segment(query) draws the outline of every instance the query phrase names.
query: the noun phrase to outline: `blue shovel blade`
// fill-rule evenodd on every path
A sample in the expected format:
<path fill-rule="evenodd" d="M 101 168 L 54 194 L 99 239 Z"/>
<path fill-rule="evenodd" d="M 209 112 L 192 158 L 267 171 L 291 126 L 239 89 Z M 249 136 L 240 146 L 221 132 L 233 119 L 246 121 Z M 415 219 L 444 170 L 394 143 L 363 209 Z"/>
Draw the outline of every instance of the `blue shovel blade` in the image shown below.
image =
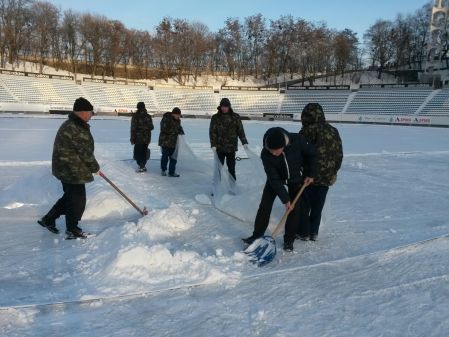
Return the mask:
<path fill-rule="evenodd" d="M 248 256 L 250 263 L 256 264 L 260 267 L 265 265 L 271 262 L 274 258 L 276 254 L 276 244 L 274 238 L 270 236 L 264 236 L 254 241 L 248 248 L 243 251 Z"/>

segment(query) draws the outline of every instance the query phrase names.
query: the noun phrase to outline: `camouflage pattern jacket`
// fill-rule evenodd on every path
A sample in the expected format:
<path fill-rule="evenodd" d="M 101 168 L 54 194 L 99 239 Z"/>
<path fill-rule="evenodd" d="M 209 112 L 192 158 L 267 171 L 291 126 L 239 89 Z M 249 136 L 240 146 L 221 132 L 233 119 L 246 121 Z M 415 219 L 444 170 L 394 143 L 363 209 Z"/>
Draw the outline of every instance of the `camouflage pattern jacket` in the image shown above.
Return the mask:
<path fill-rule="evenodd" d="M 337 173 L 342 164 L 343 156 L 342 142 L 338 130 L 326 122 L 324 114 L 321 109 L 313 109 L 302 115 L 302 128 L 300 132 L 307 140 L 314 144 L 318 154 L 318 172 L 315 178 L 314 185 L 327 186 L 332 186 L 336 181 L 337 177 Z"/>
<path fill-rule="evenodd" d="M 216 114 L 212 116 L 209 132 L 211 147 L 216 147 L 217 152 L 229 153 L 238 151 L 238 137 L 243 144 L 247 144 L 248 142 L 246 138 L 242 122 L 239 115 L 235 113 L 231 110 L 227 113 L 223 113 L 220 111 Z"/>
<path fill-rule="evenodd" d="M 94 156 L 94 141 L 90 131 L 90 126 L 73 113 L 71 113 L 66 121 L 62 124 L 57 133 L 54 143 L 52 161 L 52 172 L 54 176 L 64 183 L 73 184 L 84 184 L 93 181 L 93 173 L 99 172 L 99 165 Z"/>
<path fill-rule="evenodd" d="M 133 115 L 131 121 L 131 136 L 130 140 L 132 144 L 149 144 L 151 141 L 151 131 L 155 128 L 152 121 L 152 117 L 148 114 L 146 110 L 137 110 Z"/>
<path fill-rule="evenodd" d="M 178 135 L 184 133 L 183 129 L 181 125 L 181 120 L 177 119 L 173 117 L 171 112 L 168 112 L 163 115 L 160 126 L 159 145 L 164 148 L 174 149 L 176 147 Z"/>

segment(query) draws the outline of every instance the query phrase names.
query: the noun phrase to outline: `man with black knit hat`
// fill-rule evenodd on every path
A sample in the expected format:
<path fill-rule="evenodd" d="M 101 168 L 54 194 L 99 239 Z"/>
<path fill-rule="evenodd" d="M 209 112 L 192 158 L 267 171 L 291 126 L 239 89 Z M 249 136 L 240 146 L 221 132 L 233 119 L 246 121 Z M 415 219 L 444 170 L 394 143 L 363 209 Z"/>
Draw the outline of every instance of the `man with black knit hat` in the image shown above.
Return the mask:
<path fill-rule="evenodd" d="M 255 221 L 253 234 L 250 237 L 243 239 L 244 243 L 251 244 L 257 239 L 263 236 L 268 226 L 273 204 L 276 197 L 279 197 L 287 210 L 292 210 L 288 217 L 285 225 L 284 244 L 284 250 L 288 251 L 292 251 L 299 220 L 299 202 L 293 208 L 291 204 L 302 184 L 311 184 L 316 173 L 317 155 L 314 146 L 306 141 L 301 135 L 287 132 L 285 129 L 278 127 L 268 129 L 263 138 L 263 149 L 261 153 L 261 157 L 267 177 L 267 179 Z M 284 187 L 287 186 L 288 190 Z"/>
<path fill-rule="evenodd" d="M 177 158 L 174 156 L 175 152 L 179 135 L 183 135 L 184 131 L 181 125 L 181 111 L 177 106 L 170 112 L 165 113 L 161 121 L 160 127 L 159 144 L 162 153 L 161 160 L 161 172 L 162 176 L 167 176 L 167 165 L 168 167 L 168 177 L 179 177 L 179 175 L 176 171 Z"/>
<path fill-rule="evenodd" d="M 86 238 L 87 234 L 78 226 L 84 212 L 86 203 L 86 195 L 85 184 L 93 181 L 93 174 L 98 172 L 100 168 L 98 163 L 94 155 L 94 140 L 90 131 L 90 127 L 88 123 L 93 114 L 93 107 L 89 101 L 81 97 L 76 100 L 73 108 L 73 112 L 69 114 L 68 120 L 62 124 L 57 133 L 54 143 L 52 161 L 52 172 L 55 177 L 61 181 L 64 193 L 63 195 L 52 208 L 38 223 L 53 233 L 58 234 L 59 232 L 56 226 L 56 221 L 61 215 L 65 215 L 66 221 L 66 239 Z"/>
<path fill-rule="evenodd" d="M 212 150 L 216 153 L 221 164 L 224 165 L 225 159 L 230 175 L 236 180 L 235 163 L 236 165 L 236 153 L 238 150 L 238 138 L 246 149 L 248 143 L 240 116 L 232 110 L 231 104 L 228 98 L 223 98 L 218 107 L 218 112 L 212 116 L 209 130 L 210 140 Z"/>
<path fill-rule="evenodd" d="M 137 172 L 141 173 L 147 171 L 146 166 L 147 162 L 149 158 L 149 151 L 148 147 L 151 141 L 151 132 L 154 128 L 151 116 L 147 112 L 144 102 L 139 102 L 137 105 L 137 109 L 133 116 L 131 120 L 131 134 L 130 141 L 133 146 L 134 144 L 134 155 L 133 157 L 136 161 L 139 167 L 138 166 Z"/>

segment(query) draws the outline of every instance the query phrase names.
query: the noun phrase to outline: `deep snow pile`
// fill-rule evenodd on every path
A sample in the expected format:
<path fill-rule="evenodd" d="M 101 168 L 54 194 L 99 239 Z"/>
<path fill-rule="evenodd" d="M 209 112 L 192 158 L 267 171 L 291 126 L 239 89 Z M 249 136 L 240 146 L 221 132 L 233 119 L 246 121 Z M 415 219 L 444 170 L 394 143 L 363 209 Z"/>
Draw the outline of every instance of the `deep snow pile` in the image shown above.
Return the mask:
<path fill-rule="evenodd" d="M 447 211 L 449 150 L 448 129 L 407 128 L 358 125 L 338 125 L 344 142 L 345 159 L 337 185 L 330 191 L 319 243 L 295 242 L 295 252 L 291 254 L 280 252 L 272 263 L 263 268 L 251 266 L 240 252 L 243 247 L 239 238 L 250 235 L 264 180 L 259 154 L 262 135 L 274 123 L 244 122 L 251 149 L 248 154 L 242 150 L 237 154 L 244 159 L 237 163 L 237 185 L 231 188 L 226 184 L 212 188 L 215 165 L 207 136 L 208 120 L 183 120 L 186 135 L 179 153 L 179 179 L 161 177 L 159 170 L 159 149 L 153 144 L 148 174 L 135 174 L 129 142 L 129 121 L 121 119 L 92 120 L 92 129 L 96 142 L 96 153 L 104 172 L 140 206 L 147 206 L 151 213 L 143 218 L 99 177 L 87 189 L 88 203 L 81 227 L 97 235 L 85 241 L 64 241 L 62 235 L 53 235 L 36 224 L 36 219 L 47 211 L 61 194 L 59 183 L 51 176 L 49 161 L 54 134 L 63 119 L 0 118 L 0 223 L 3 229 L 0 250 L 0 336 L 77 336 L 81 335 L 120 336 L 168 335 L 172 336 L 237 335 L 274 336 L 329 336 L 428 335 L 441 336 L 449 327 L 446 305 L 449 296 L 447 239 L 443 238 L 419 244 L 414 243 L 449 234 Z M 284 210 L 277 202 L 270 224 L 275 225 Z M 293 132 L 300 127 L 294 123 L 278 123 Z M 32 306 L 60 301 L 70 302 L 62 306 Z M 64 219 L 60 219 L 57 227 L 64 230 Z M 221 175 L 227 175 L 226 169 L 219 168 Z M 10 306 L 32 305 L 26 308 Z M 157 120 L 154 140 L 158 133 Z"/>
<path fill-rule="evenodd" d="M 188 245 L 184 244 L 182 248 L 177 249 L 176 241 L 182 241 L 183 232 L 190 230 L 195 225 L 197 210 L 192 210 L 190 215 L 176 204 L 165 209 L 152 212 L 147 216 L 141 219 L 136 223 L 130 222 L 118 229 L 107 229 L 96 238 L 87 242 L 87 250 L 89 254 L 84 255 L 78 260 L 80 273 L 84 274 L 87 279 L 96 285 L 98 292 L 105 294 L 112 294 L 163 289 L 197 283 L 219 283 L 225 280 L 230 284 L 233 278 L 238 279 L 239 273 L 233 272 L 231 267 L 235 264 L 241 264 L 241 259 L 222 256 L 218 250 L 216 255 L 202 256 L 196 252 L 188 249 Z"/>

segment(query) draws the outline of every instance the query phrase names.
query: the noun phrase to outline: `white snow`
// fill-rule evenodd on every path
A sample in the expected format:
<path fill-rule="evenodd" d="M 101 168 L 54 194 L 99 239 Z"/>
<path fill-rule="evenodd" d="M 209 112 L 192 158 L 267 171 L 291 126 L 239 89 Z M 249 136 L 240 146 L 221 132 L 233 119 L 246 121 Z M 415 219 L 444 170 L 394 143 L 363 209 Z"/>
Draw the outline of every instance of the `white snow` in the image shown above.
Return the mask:
<path fill-rule="evenodd" d="M 244 121 L 251 151 L 240 149 L 239 156 L 247 159 L 237 162 L 237 186 L 226 185 L 217 191 L 212 189 L 214 163 L 208 140 L 208 120 L 182 120 L 186 135 L 180 142 L 178 178 L 160 177 L 159 150 L 156 145 L 159 119 L 155 119 L 151 159 L 148 174 L 136 174 L 129 142 L 129 120 L 123 118 L 92 120 L 92 129 L 96 142 L 96 155 L 105 174 L 140 206 L 149 208 L 149 216 L 142 217 L 99 177 L 87 187 L 88 201 L 81 227 L 97 235 L 85 241 L 65 241 L 35 223 L 58 198 L 63 191 L 49 169 L 54 135 L 63 118 L 0 118 L 0 224 L 2 228 L 0 253 L 0 336 L 369 336 L 446 336 L 449 326 L 447 304 L 449 297 L 449 223 L 447 209 L 449 202 L 449 129 L 360 125 L 337 125 L 344 141 L 345 160 L 336 185 L 330 190 L 318 243 L 295 242 L 295 253 L 282 253 L 282 237 L 278 238 L 278 254 L 272 263 L 261 269 L 249 264 L 243 253 L 240 238 L 250 235 L 264 180 L 264 174 L 257 156 L 263 134 L 270 126 L 279 125 L 296 132 L 301 125 L 294 123 Z M 269 227 L 275 226 L 284 209 L 277 201 Z M 64 219 L 59 219 L 58 228 L 64 232 Z"/>

